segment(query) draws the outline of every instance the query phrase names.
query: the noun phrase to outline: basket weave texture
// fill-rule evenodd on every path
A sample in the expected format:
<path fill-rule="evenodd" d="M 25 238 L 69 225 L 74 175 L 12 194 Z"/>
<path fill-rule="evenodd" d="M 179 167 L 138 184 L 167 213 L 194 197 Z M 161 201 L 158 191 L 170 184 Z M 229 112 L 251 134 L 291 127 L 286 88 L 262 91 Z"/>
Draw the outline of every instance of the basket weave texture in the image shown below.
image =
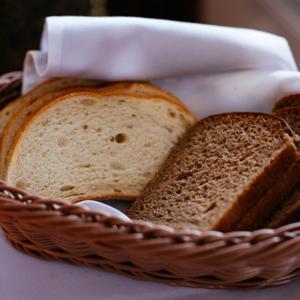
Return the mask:
<path fill-rule="evenodd" d="M 6 236 L 15 247 L 29 254 L 36 255 L 49 259 L 55 259 L 100 268 L 104 270 L 121 273 L 134 278 L 163 282 L 168 284 L 195 287 L 222 288 L 262 287 L 283 284 L 299 276 L 300 272 L 300 222 L 291 224 L 275 229 L 263 229 L 251 232 L 246 231 L 223 233 L 214 231 L 204 232 L 192 230 L 175 230 L 169 227 L 156 225 L 145 222 L 128 222 L 94 212 L 56 200 L 46 199 L 25 193 L 0 181 L 0 224 Z"/>

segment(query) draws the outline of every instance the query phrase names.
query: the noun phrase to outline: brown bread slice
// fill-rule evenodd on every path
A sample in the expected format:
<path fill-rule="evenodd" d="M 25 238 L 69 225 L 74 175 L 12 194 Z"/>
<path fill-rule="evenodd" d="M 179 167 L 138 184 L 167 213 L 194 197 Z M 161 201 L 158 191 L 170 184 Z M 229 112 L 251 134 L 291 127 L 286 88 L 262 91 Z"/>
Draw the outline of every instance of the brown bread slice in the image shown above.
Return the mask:
<path fill-rule="evenodd" d="M 249 113 L 229 113 L 209 117 L 199 122 L 172 151 L 164 165 L 129 210 L 129 216 L 134 219 L 145 220 L 178 228 L 188 228 L 204 230 L 218 230 L 227 231 L 235 229 L 240 220 L 259 200 L 299 157 L 297 146 L 298 140 L 285 121 L 267 114 Z M 273 193 L 272 197 L 281 199 L 280 195 Z M 258 218 L 264 218 L 264 210 Z M 285 189 L 293 188 L 289 185 Z"/>
<path fill-rule="evenodd" d="M 289 195 L 273 215 L 268 224 L 269 227 L 277 227 L 295 221 L 300 220 L 300 176 L 298 176 L 298 184 Z M 274 112 L 275 115 L 280 117 L 286 120 L 292 128 L 296 134 L 300 135 L 300 108 L 289 108 L 285 109 L 281 109 Z M 291 175 L 289 180 L 293 181 L 294 179 Z"/>
<path fill-rule="evenodd" d="M 299 222 L 300 218 L 300 184 L 297 185 L 297 186 L 290 195 L 287 199 L 277 210 L 273 215 L 270 221 L 267 225 L 267 227 L 274 228 L 287 224 L 294 222 Z"/>
<path fill-rule="evenodd" d="M 278 111 L 276 110 L 292 107 L 300 107 L 300 94 L 292 94 L 294 95 L 289 95 L 282 98 L 276 102 L 273 108 L 273 112 Z"/>
<path fill-rule="evenodd" d="M 277 171 L 277 178 L 266 193 L 247 213 L 244 218 L 242 218 L 237 227 L 238 230 L 250 230 L 262 228 L 266 226 L 266 220 L 269 220 L 272 215 L 282 204 L 289 195 L 293 187 L 299 182 L 300 174 L 300 159 L 297 159 L 290 167 L 283 163 L 280 170 Z M 258 216 L 265 216 L 262 218 Z"/>
<path fill-rule="evenodd" d="M 11 101 L 17 98 L 20 94 L 22 74 L 22 72 L 16 71 L 14 71 L 0 76 L 0 109 L 1 109 Z"/>

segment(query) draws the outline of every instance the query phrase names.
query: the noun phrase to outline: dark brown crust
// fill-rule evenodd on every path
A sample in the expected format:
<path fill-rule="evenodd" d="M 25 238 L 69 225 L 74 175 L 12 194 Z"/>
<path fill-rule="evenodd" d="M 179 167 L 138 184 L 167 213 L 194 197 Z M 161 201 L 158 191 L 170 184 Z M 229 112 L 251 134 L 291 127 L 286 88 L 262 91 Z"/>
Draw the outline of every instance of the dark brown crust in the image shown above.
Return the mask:
<path fill-rule="evenodd" d="M 286 198 L 273 214 L 268 223 L 267 226 L 274 227 L 283 225 L 294 221 L 299 220 L 300 212 L 300 183 L 299 179 L 300 177 L 298 174 L 298 184 L 293 190 Z M 281 108 L 272 113 L 283 118 L 287 118 L 288 121 L 290 121 L 292 127 L 295 126 L 295 130 L 299 135 L 300 124 L 294 122 L 299 122 L 300 112 L 300 106 L 298 107 L 293 107 Z M 300 93 L 298 99 L 300 105 Z M 294 180 L 292 176 L 290 176 L 290 180 Z M 292 117 L 292 119 L 289 118 Z"/>
<path fill-rule="evenodd" d="M 290 165 L 288 169 L 282 163 L 282 168 L 277 173 L 277 179 L 270 185 L 270 189 L 262 197 L 258 202 L 246 215 L 241 221 L 236 228 L 239 230 L 252 230 L 260 228 L 264 226 L 268 226 L 268 222 L 266 222 L 271 216 L 273 211 L 277 209 L 285 200 L 285 199 L 298 182 L 300 177 L 300 158 L 297 161 Z"/>
<path fill-rule="evenodd" d="M 271 228 L 275 228 L 280 226 L 299 221 L 300 211 L 300 185 L 299 183 L 296 187 L 286 199 L 285 201 L 274 213 L 267 225 L 267 226 Z"/>
<path fill-rule="evenodd" d="M 280 118 L 284 120 L 285 120 L 284 117 L 287 114 L 294 113 L 298 113 L 300 116 L 300 106 L 298 107 L 288 107 L 280 109 L 277 110 L 272 113 L 273 116 Z M 291 128 L 293 127 L 290 124 Z"/>
<path fill-rule="evenodd" d="M 136 199 L 137 195 L 129 194 L 125 195 L 127 194 L 121 195 L 116 193 L 112 193 L 110 194 L 95 196 L 88 196 L 88 195 L 80 197 L 76 197 L 69 199 L 66 200 L 67 202 L 76 203 L 80 201 L 89 200 L 93 200 L 101 202 L 102 201 L 119 201 L 117 200 L 126 201 L 133 201 Z"/>
<path fill-rule="evenodd" d="M 15 71 L 17 72 L 13 72 L 5 74 L 1 76 L 0 77 L 0 110 L 5 106 L 11 101 L 18 97 L 20 95 L 22 72 L 21 72 Z"/>
<path fill-rule="evenodd" d="M 275 104 L 272 111 L 274 112 L 280 109 L 282 109 L 290 107 L 299 107 L 300 105 L 300 94 L 293 94 L 286 96 L 278 100 Z"/>

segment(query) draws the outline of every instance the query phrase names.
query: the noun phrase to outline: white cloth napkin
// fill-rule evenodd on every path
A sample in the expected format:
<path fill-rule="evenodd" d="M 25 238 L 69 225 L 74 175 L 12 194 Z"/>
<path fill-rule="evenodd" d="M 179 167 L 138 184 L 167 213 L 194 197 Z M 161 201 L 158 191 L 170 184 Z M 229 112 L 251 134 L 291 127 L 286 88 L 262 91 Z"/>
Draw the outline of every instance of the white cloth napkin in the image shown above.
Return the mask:
<path fill-rule="evenodd" d="M 28 51 L 24 64 L 23 94 L 39 83 L 49 78 L 66 76 L 98 79 L 110 81 L 129 80 L 150 80 L 172 92 L 183 100 L 196 116 L 202 117 L 215 113 L 227 111 L 269 111 L 273 102 L 280 97 L 287 94 L 300 91 L 300 77 L 293 56 L 285 39 L 275 35 L 253 30 L 160 20 L 126 17 L 48 17 L 45 22 L 40 51 Z"/>

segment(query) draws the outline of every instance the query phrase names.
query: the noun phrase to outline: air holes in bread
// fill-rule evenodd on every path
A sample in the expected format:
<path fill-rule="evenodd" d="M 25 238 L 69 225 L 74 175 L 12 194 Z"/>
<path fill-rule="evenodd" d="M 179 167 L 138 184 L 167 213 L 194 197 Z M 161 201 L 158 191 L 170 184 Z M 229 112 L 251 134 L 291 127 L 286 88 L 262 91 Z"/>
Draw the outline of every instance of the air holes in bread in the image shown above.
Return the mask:
<path fill-rule="evenodd" d="M 88 163 L 84 164 L 80 164 L 80 168 L 88 168 L 92 167 L 92 165 Z"/>
<path fill-rule="evenodd" d="M 62 186 L 60 189 L 60 191 L 64 192 L 65 191 L 69 191 L 74 189 L 74 186 L 70 185 L 64 185 L 66 186 Z"/>
<path fill-rule="evenodd" d="M 126 141 L 127 139 L 127 135 L 123 133 L 118 133 L 117 135 L 113 136 L 110 137 L 110 141 L 112 142 L 116 141 L 118 143 L 122 143 Z"/>
<path fill-rule="evenodd" d="M 168 113 L 170 117 L 175 118 L 176 117 L 176 113 L 174 111 L 170 110 L 168 110 Z"/>
<path fill-rule="evenodd" d="M 28 188 L 28 186 L 26 182 L 20 180 L 16 182 L 16 187 L 24 190 L 27 188 Z"/>
<path fill-rule="evenodd" d="M 86 125 L 82 125 L 82 127 L 85 131 L 86 129 L 87 131 L 88 125 L 84 124 Z"/>
<path fill-rule="evenodd" d="M 67 139 L 64 137 L 60 137 L 58 140 L 58 145 L 59 147 L 63 147 L 67 145 Z"/>
<path fill-rule="evenodd" d="M 48 119 L 42 122 L 42 126 L 44 126 L 44 127 L 48 124 L 49 120 Z"/>
<path fill-rule="evenodd" d="M 116 135 L 115 138 L 116 142 L 118 143 L 122 143 L 126 141 L 127 137 L 127 135 L 123 133 L 120 133 Z"/>
<path fill-rule="evenodd" d="M 210 203 L 208 207 L 204 209 L 204 211 L 202 212 L 206 213 L 212 210 L 217 206 L 216 202 L 211 202 L 213 203 Z"/>
<path fill-rule="evenodd" d="M 81 98 L 80 103 L 85 106 L 90 106 L 96 104 L 96 100 L 94 99 L 90 99 L 86 98 L 88 99 L 82 99 Z"/>
<path fill-rule="evenodd" d="M 168 132 L 172 133 L 173 131 L 173 129 L 168 126 L 165 126 L 165 128 L 166 128 Z"/>
<path fill-rule="evenodd" d="M 110 163 L 110 167 L 115 170 L 124 170 L 127 168 L 120 162 L 114 161 Z"/>

